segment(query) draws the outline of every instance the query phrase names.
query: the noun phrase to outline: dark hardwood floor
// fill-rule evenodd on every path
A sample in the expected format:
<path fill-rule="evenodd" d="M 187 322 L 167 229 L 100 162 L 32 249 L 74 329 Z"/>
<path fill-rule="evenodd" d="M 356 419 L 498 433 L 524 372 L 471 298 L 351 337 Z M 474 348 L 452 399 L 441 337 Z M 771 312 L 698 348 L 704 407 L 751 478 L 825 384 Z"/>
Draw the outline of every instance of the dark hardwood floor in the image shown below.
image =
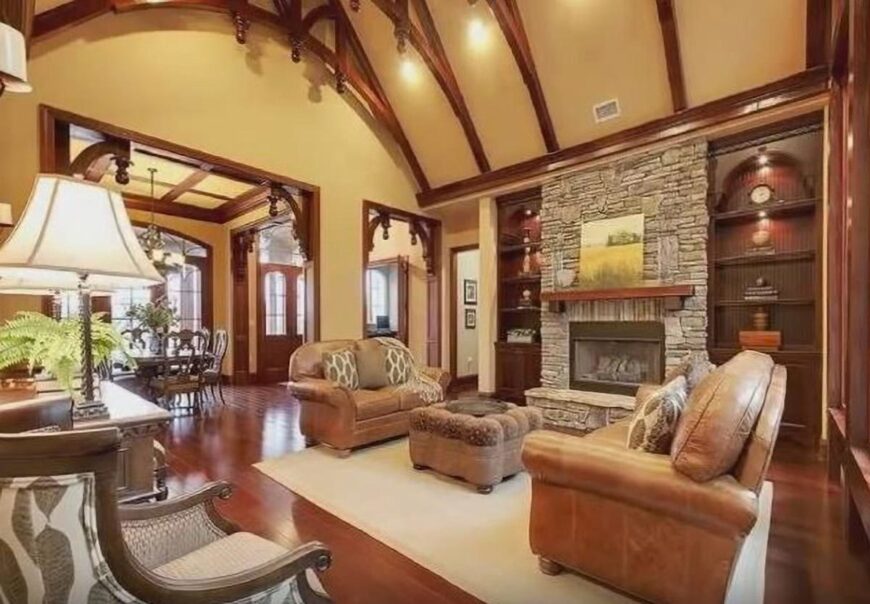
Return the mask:
<path fill-rule="evenodd" d="M 337 603 L 413 604 L 478 602 L 474 598 L 390 548 L 290 492 L 253 468 L 251 464 L 305 448 L 299 428 L 299 405 L 281 385 L 225 388 L 227 405 L 213 404 L 198 417 L 176 417 L 163 440 L 168 449 L 170 496 L 191 491 L 212 480 L 226 479 L 235 485 L 234 496 L 220 506 L 223 512 L 245 529 L 289 546 L 312 539 L 326 543 L 333 552 L 334 565 L 323 577 L 323 583 Z M 824 461 L 808 456 L 790 444 L 781 443 L 768 476 L 775 482 L 774 512 L 768 552 L 766 603 L 818 602 L 827 604 L 870 602 L 870 557 L 849 554 L 841 530 L 841 495 L 838 488 L 827 481 Z"/>

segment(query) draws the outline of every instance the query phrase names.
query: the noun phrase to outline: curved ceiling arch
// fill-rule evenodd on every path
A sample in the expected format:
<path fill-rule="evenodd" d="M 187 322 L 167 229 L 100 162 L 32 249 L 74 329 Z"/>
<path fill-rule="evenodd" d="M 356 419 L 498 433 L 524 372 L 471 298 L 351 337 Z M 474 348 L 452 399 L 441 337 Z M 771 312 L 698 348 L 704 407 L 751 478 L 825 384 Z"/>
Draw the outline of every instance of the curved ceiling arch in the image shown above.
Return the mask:
<path fill-rule="evenodd" d="M 769 0 L 762 11 L 753 0 L 734 0 L 723 13 L 721 0 L 485 0 L 146 0 L 38 0 L 33 34 L 38 38 L 107 12 L 162 8 L 197 8 L 227 14 L 227 32 L 243 43 L 251 23 L 266 25 L 289 39 L 295 55 L 307 54 L 323 62 L 334 73 L 337 89 L 351 88 L 395 139 L 421 191 L 514 166 L 653 121 L 794 74 L 817 63 L 810 59 L 811 38 L 821 30 L 813 18 L 816 0 Z M 609 121 L 596 121 L 592 106 L 613 99 L 618 100 L 619 114 Z M 489 52 L 475 54 L 470 50 L 469 37 L 489 38 Z M 406 39 L 410 60 L 403 60 L 397 51 L 396 34 Z M 772 46 L 764 32 L 773 32 L 778 42 Z M 753 24 L 749 30 L 742 26 L 748 18 Z"/>

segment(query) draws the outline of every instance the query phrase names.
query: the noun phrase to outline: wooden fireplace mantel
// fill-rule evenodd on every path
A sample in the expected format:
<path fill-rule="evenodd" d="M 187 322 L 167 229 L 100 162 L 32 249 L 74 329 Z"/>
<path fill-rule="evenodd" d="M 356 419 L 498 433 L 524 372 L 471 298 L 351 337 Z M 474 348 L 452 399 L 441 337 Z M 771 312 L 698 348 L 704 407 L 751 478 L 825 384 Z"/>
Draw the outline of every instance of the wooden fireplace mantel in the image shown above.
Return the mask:
<path fill-rule="evenodd" d="M 541 301 L 549 303 L 551 312 L 564 312 L 564 306 L 566 302 L 572 302 L 606 300 L 619 300 L 649 298 L 659 298 L 664 299 L 666 307 L 670 309 L 682 307 L 682 303 L 684 298 L 693 296 L 695 291 L 694 285 L 655 285 L 624 288 L 589 290 L 559 290 L 541 293 Z"/>

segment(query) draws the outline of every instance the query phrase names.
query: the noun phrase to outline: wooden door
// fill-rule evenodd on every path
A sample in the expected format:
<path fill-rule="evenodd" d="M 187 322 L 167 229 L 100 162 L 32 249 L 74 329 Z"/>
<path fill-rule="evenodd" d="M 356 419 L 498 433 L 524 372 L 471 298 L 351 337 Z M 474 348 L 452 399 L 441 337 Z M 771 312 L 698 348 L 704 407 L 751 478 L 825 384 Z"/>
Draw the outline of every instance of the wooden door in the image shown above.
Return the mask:
<path fill-rule="evenodd" d="M 280 264 L 260 263 L 258 273 L 258 346 L 257 351 L 258 381 L 262 383 L 272 383 L 288 381 L 288 368 L 290 355 L 304 342 L 304 320 L 301 332 L 297 323 L 297 288 L 303 268 Z"/>

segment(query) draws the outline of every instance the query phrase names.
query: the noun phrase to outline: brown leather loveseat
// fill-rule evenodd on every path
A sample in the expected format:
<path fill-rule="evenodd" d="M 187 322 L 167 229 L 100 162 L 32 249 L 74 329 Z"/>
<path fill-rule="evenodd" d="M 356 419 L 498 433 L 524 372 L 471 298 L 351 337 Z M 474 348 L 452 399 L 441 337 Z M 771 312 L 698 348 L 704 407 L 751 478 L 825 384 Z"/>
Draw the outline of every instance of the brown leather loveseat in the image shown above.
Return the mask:
<path fill-rule="evenodd" d="M 692 391 L 675 433 L 670 455 L 641 452 L 626 447 L 629 420 L 603 428 L 583 438 L 546 431 L 530 434 L 524 444 L 523 460 L 533 480 L 530 529 L 530 543 L 544 573 L 556 574 L 565 566 L 646 601 L 674 604 L 703 604 L 724 602 L 738 554 L 758 515 L 759 495 L 774 447 L 784 404 L 786 371 L 765 354 L 745 351 L 711 373 Z"/>
<path fill-rule="evenodd" d="M 301 402 L 301 430 L 309 444 L 324 443 L 338 450 L 342 456 L 349 455 L 352 448 L 407 434 L 409 429 L 409 411 L 425 404 L 418 395 L 395 386 L 387 386 L 376 390 L 362 389 L 352 390 L 332 384 L 324 378 L 323 353 L 348 349 L 356 350 L 363 346 L 379 346 L 376 340 L 334 340 L 306 344 L 295 351 L 289 364 L 290 390 Z M 450 374 L 442 369 L 425 367 L 421 371 L 441 384 L 442 390 L 446 394 L 450 381 Z"/>

